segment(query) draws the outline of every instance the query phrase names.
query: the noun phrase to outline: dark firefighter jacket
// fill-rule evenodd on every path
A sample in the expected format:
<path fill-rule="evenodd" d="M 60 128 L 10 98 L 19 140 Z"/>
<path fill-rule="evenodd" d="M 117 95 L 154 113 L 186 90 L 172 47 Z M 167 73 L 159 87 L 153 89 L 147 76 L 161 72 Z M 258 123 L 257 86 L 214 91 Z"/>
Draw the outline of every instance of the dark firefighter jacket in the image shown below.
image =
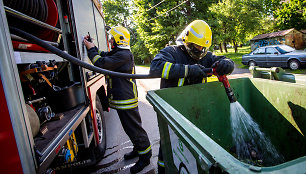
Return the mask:
<path fill-rule="evenodd" d="M 196 64 L 200 64 L 209 69 L 217 60 L 224 59 L 224 56 L 216 56 L 209 52 L 200 60 L 196 60 L 190 57 L 187 52 L 184 46 L 168 46 L 161 50 L 155 57 L 151 63 L 150 69 L 150 73 L 157 76 L 161 76 L 161 84 L 160 88 L 164 88 L 181 86 L 199 83 L 204 83 L 207 78 L 193 78 L 187 77 L 188 73 L 188 65 Z"/>
<path fill-rule="evenodd" d="M 99 51 L 97 47 L 95 47 L 88 50 L 88 55 L 90 59 L 94 65 L 108 70 L 124 73 L 134 74 L 135 72 L 134 57 L 129 49 L 124 49 L 116 48 L 109 52 L 105 52 Z M 107 93 L 109 101 L 110 107 L 117 109 L 130 109 L 134 108 L 138 106 L 138 100 L 136 84 L 135 79 L 128 79 L 115 77 L 107 76 Z"/>

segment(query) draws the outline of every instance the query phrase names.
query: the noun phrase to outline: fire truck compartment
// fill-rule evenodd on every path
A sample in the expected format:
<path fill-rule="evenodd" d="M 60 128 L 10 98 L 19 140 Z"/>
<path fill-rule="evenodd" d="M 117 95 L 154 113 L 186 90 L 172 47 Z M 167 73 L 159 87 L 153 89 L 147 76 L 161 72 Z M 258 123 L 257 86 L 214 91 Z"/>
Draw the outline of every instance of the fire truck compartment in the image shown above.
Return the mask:
<path fill-rule="evenodd" d="M 94 43 L 103 51 L 108 51 L 108 46 L 104 20 L 98 0 L 42 0 L 34 4 L 30 1 L 0 1 L 0 19 L 2 39 L 0 43 L 1 52 L 1 79 L 5 89 L 5 93 L 9 94 L 6 98 L 10 112 L 8 116 L 10 117 L 20 158 L 14 158 L 20 160 L 23 167 L 24 173 L 48 173 L 59 166 L 66 165 L 66 161 L 61 161 L 62 152 L 67 149 L 73 138 L 73 145 L 80 149 L 72 154 L 78 158 L 71 158 L 68 162 L 95 161 L 95 156 L 86 156 L 88 151 L 101 150 L 96 155 L 104 156 L 106 138 L 102 137 L 98 143 L 94 138 L 98 131 L 103 131 L 104 126 L 99 126 L 101 130 L 97 130 L 97 120 L 93 114 L 96 107 L 96 93 L 104 83 L 100 74 L 82 68 L 43 48 L 29 39 L 14 34 L 12 27 L 24 31 L 69 54 L 83 61 L 90 63 L 86 49 L 82 42 L 84 36 L 90 33 Z M 96 86 L 93 90 L 89 92 L 90 86 Z M 31 122 L 32 117 L 36 123 Z M 101 93 L 106 92 L 101 89 Z"/>

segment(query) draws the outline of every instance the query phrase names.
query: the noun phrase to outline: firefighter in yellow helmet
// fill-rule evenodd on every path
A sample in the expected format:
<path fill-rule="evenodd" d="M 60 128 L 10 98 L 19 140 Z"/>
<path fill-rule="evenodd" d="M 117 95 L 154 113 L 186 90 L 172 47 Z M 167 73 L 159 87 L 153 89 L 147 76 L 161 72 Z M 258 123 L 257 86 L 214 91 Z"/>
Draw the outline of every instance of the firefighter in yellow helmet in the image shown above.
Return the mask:
<path fill-rule="evenodd" d="M 188 25 L 188 26 L 184 31 L 182 34 L 182 39 L 186 49 L 188 53 L 192 58 L 197 59 L 202 59 L 206 54 L 208 50 L 211 45 L 212 39 L 212 33 L 210 28 L 205 21 L 197 20 Z"/>
<path fill-rule="evenodd" d="M 150 164 L 150 160 L 152 153 L 150 142 L 146 131 L 143 129 L 138 109 L 138 94 L 135 79 L 127 79 L 109 76 L 107 79 L 107 91 L 110 107 L 117 110 L 122 126 L 134 145 L 133 151 L 123 156 L 126 159 L 131 159 L 139 156 L 139 159 L 134 166 L 130 168 L 130 173 L 136 173 L 140 171 L 145 167 Z M 99 51 L 97 47 L 93 43 L 88 41 L 89 36 L 86 36 L 83 41 L 88 51 L 88 56 L 94 65 L 106 69 L 118 72 L 134 74 L 135 70 L 134 58 L 130 50 L 130 34 L 128 30 L 121 26 L 112 28 L 109 32 L 109 40 L 112 50 L 108 52 Z"/>
<path fill-rule="evenodd" d="M 115 42 L 114 41 L 113 47 L 117 47 L 123 49 L 130 49 L 130 35 L 129 31 L 125 28 L 121 26 L 119 26 L 117 27 L 111 28 L 110 32 L 109 30 L 109 40 L 113 40 L 111 39 L 113 38 Z"/>
<path fill-rule="evenodd" d="M 216 72 L 220 75 L 229 74 L 233 71 L 234 67 L 234 62 L 231 60 L 223 56 L 216 56 L 212 54 L 212 52 L 208 51 L 212 43 L 212 34 L 211 30 L 209 26 L 205 21 L 201 20 L 196 20 L 192 22 L 185 28 L 176 41 L 177 45 L 173 46 L 168 46 L 161 50 L 155 57 L 151 63 L 150 70 L 151 75 L 161 76 L 161 82 L 160 87 L 163 88 L 175 87 L 200 83 L 204 83 L 206 79 L 207 75 L 203 70 L 203 68 L 207 68 L 216 67 Z M 158 166 L 158 173 L 164 173 L 165 169 L 162 152 L 162 148 L 159 149 Z M 161 138 L 161 143 L 163 141 Z"/>

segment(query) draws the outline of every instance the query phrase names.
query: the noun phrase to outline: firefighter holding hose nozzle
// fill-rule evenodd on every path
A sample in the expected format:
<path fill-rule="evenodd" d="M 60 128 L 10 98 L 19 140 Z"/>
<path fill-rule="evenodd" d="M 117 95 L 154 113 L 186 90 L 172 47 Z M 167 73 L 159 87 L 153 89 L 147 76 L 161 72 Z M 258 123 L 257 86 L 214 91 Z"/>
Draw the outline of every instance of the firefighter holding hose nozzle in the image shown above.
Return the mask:
<path fill-rule="evenodd" d="M 234 62 L 230 59 L 223 56 L 215 56 L 208 50 L 211 45 L 212 39 L 212 34 L 211 30 L 209 26 L 205 21 L 201 20 L 195 20 L 186 27 L 180 35 L 176 41 L 177 45 L 173 46 L 168 46 L 161 50 L 155 57 L 151 63 L 150 70 L 150 74 L 157 75 L 161 77 L 161 81 L 160 88 L 165 88 L 189 85 L 194 84 L 201 83 L 205 82 L 209 74 L 204 71 L 205 68 L 214 68 L 214 74 L 219 76 L 224 77 L 229 74 L 234 70 Z M 158 164 L 158 172 L 161 173 L 165 172 L 163 157 L 161 148 L 159 149 Z"/>

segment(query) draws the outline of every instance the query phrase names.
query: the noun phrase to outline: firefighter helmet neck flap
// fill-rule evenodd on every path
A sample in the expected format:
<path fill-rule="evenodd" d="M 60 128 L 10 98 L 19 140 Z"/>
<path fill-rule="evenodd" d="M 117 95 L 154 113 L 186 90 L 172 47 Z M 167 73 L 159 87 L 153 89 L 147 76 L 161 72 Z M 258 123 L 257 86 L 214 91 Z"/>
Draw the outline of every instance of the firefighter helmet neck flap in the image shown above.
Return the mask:
<path fill-rule="evenodd" d="M 208 50 L 211 45 L 212 39 L 212 34 L 211 30 L 209 26 L 205 21 L 201 20 L 196 20 L 194 21 L 188 25 L 182 33 L 182 39 L 188 53 L 193 59 L 199 60 L 203 58 L 206 55 Z"/>
<path fill-rule="evenodd" d="M 124 27 L 120 26 L 116 26 L 118 27 L 113 27 L 109 32 L 109 39 L 114 39 L 114 41 L 113 45 L 119 47 L 117 48 L 126 49 L 130 49 L 130 34 L 128 30 Z"/>

